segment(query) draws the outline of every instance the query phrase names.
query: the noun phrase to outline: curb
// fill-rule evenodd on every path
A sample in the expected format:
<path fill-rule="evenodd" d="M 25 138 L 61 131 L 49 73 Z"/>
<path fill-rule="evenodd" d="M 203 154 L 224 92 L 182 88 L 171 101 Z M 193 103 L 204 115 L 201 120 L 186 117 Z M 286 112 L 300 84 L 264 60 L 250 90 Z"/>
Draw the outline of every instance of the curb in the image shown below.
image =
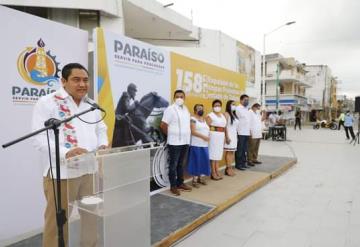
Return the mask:
<path fill-rule="evenodd" d="M 297 163 L 297 159 L 295 159 L 290 161 L 280 168 L 271 173 L 264 178 L 258 180 L 254 183 L 243 190 L 236 195 L 217 206 L 213 209 L 207 213 L 201 216 L 194 221 L 180 229 L 172 233 L 165 238 L 158 242 L 152 245 L 155 247 L 166 247 L 170 246 L 194 230 L 223 212 L 227 209 L 247 196 L 262 187 L 268 183 L 273 179 L 281 175 L 287 171 L 293 166 Z"/>

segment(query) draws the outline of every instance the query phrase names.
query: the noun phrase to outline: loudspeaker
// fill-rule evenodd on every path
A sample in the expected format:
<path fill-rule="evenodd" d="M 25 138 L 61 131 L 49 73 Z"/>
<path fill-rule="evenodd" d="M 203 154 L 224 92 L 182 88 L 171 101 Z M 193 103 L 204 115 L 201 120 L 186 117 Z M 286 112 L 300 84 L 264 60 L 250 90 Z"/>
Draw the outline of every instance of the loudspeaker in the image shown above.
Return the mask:
<path fill-rule="evenodd" d="M 358 97 L 355 97 L 355 112 L 360 112 L 360 96 L 356 96 Z"/>

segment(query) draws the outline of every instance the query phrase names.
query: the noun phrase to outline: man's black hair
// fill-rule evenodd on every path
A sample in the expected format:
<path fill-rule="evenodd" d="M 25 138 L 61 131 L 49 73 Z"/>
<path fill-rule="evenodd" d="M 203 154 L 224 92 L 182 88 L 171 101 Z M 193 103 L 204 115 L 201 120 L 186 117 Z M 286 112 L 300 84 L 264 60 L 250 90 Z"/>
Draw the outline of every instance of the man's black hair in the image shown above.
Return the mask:
<path fill-rule="evenodd" d="M 240 96 L 240 101 L 244 99 L 245 98 L 249 98 L 249 96 L 245 94 L 244 94 Z"/>
<path fill-rule="evenodd" d="M 82 65 L 78 63 L 70 63 L 68 64 L 67 64 L 63 67 L 62 72 L 62 78 L 65 78 L 63 79 L 68 80 L 69 76 L 70 76 L 73 69 L 79 69 L 84 70 L 89 74 L 87 69 Z"/>
<path fill-rule="evenodd" d="M 185 97 L 185 92 L 182 90 L 181 89 L 177 89 L 174 93 L 173 97 L 175 98 L 175 95 L 178 93 L 182 93 Z"/>

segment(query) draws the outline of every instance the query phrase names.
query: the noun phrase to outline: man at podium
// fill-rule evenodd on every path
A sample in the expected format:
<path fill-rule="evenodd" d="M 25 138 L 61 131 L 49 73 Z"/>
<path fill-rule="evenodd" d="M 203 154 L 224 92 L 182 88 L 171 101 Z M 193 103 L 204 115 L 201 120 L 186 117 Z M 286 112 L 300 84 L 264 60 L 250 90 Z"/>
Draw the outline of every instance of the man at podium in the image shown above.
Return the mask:
<path fill-rule="evenodd" d="M 71 63 L 64 66 L 62 70 L 61 87 L 55 92 L 40 98 L 34 108 L 32 122 L 32 129 L 36 130 L 44 127 L 44 122 L 52 117 L 61 120 L 69 117 L 77 113 L 87 110 L 90 106 L 87 94 L 89 87 L 89 79 L 88 72 L 85 67 L 77 63 Z M 92 111 L 79 118 L 75 118 L 69 122 L 59 127 L 60 157 L 62 161 L 76 156 L 107 147 L 108 143 L 106 131 L 107 129 L 103 121 L 99 121 L 101 117 L 100 111 Z M 48 145 L 47 136 L 44 132 L 34 138 L 34 145 L 41 155 L 41 161 L 43 165 L 43 187 L 47 203 L 45 213 L 45 222 L 43 234 L 43 246 L 50 247 L 58 246 L 55 199 L 54 199 L 56 188 L 54 188 L 56 176 L 54 138 L 52 131 L 49 131 L 49 138 L 51 150 L 52 169 L 50 169 Z M 72 201 L 92 193 L 92 181 L 89 174 L 77 177 L 69 173 L 61 166 L 61 205 L 68 216 L 68 201 Z M 97 239 L 97 234 L 83 234 L 93 232 L 96 224 L 92 224 L 94 219 L 90 217 L 82 217 L 81 232 L 81 246 L 95 246 Z M 68 193 L 67 188 L 67 184 L 69 180 L 79 190 Z M 68 225 L 64 224 L 65 245 L 67 246 L 68 232 Z"/>

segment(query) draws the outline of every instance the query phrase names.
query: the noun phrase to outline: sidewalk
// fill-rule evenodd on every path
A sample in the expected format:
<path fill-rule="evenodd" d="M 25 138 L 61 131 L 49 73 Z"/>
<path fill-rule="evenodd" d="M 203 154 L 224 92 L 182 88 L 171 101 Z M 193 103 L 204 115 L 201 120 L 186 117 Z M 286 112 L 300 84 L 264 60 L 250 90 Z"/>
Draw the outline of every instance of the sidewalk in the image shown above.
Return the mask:
<path fill-rule="evenodd" d="M 176 245 L 180 247 L 201 246 L 213 247 L 217 246 L 236 247 L 323 247 L 360 247 L 360 146 L 349 145 L 345 138 L 344 131 L 333 131 L 325 129 L 315 130 L 306 128 L 301 131 L 294 131 L 289 128 L 289 147 L 282 143 L 263 142 L 261 148 L 261 153 L 270 154 L 285 153 L 286 149 L 293 148 L 298 159 L 298 164 L 284 175 L 273 181 L 229 209 Z"/>

